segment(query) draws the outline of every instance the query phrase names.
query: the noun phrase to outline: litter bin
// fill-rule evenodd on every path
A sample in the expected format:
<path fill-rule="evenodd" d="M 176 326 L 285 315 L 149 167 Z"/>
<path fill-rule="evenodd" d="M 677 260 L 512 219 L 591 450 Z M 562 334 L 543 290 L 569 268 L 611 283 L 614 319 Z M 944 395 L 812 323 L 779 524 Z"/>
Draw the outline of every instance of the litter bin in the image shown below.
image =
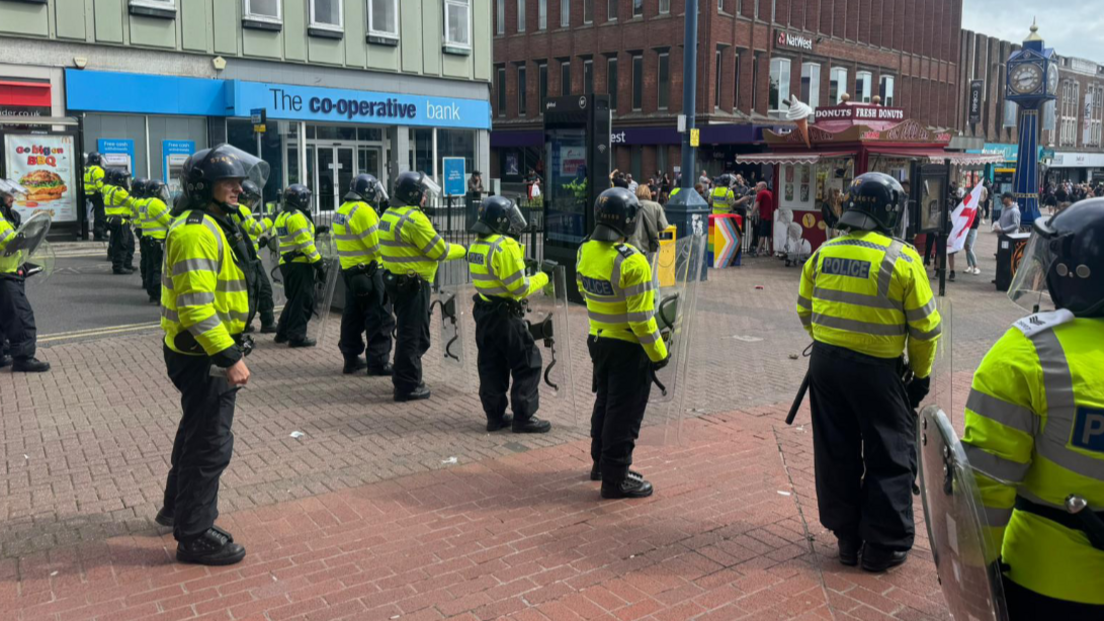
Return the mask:
<path fill-rule="evenodd" d="M 1030 237 L 1030 233 L 1013 233 L 1015 234 L 1000 235 L 998 243 L 996 277 L 994 281 L 997 290 L 1005 292 L 1010 288 L 1013 279 L 1021 261 L 1028 241 Z"/>
<path fill-rule="evenodd" d="M 657 252 L 656 268 L 659 287 L 670 287 L 676 285 L 676 273 L 675 268 L 676 258 L 676 249 L 677 227 L 672 225 L 660 232 L 659 239 L 659 248 Z"/>

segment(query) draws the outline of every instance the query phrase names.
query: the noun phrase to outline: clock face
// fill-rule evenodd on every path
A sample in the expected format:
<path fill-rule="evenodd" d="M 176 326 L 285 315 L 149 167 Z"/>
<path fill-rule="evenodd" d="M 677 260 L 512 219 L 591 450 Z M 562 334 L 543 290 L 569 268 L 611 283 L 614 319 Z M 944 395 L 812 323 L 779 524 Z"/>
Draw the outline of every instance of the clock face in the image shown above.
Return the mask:
<path fill-rule="evenodd" d="M 1039 65 L 1033 64 L 1023 64 L 1018 66 L 1014 69 L 1009 77 L 1009 84 L 1014 92 L 1021 94 L 1029 94 L 1038 91 L 1043 82 L 1043 70 Z"/>
<path fill-rule="evenodd" d="M 1057 63 L 1052 63 L 1048 66 L 1047 85 L 1048 93 L 1052 95 L 1057 94 L 1060 76 Z"/>

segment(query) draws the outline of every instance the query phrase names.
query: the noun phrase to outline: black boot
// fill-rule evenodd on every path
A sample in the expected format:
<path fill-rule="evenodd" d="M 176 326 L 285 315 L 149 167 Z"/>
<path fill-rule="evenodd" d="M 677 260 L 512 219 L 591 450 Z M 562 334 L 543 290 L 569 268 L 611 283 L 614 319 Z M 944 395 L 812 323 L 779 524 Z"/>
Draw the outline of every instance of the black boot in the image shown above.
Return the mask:
<path fill-rule="evenodd" d="M 862 569 L 869 572 L 879 573 L 884 572 L 891 568 L 901 565 L 907 561 L 908 551 L 894 551 L 874 545 L 867 544 L 865 548 L 862 557 Z"/>
<path fill-rule="evenodd" d="M 519 421 L 515 417 L 512 427 L 512 433 L 546 433 L 550 431 L 552 427 L 551 423 L 533 416 L 528 419 Z"/>
<path fill-rule="evenodd" d="M 0 356 L 0 368 L 4 368 L 13 364 L 13 360 L 12 357 L 5 355 Z"/>
<path fill-rule="evenodd" d="M 304 338 L 300 340 L 293 340 L 289 341 L 288 346 L 291 348 L 307 348 L 316 346 L 316 341 L 312 339 L 308 338 Z"/>
<path fill-rule="evenodd" d="M 275 324 L 262 324 L 260 331 L 261 334 L 272 334 L 276 333 L 277 329 Z"/>
<path fill-rule="evenodd" d="M 606 499 L 635 498 L 644 498 L 653 494 L 653 486 L 645 479 L 632 476 L 627 476 L 618 482 L 603 479 L 601 490 L 601 498 Z"/>
<path fill-rule="evenodd" d="M 376 367 L 368 366 L 367 371 L 367 375 L 371 377 L 391 377 L 393 374 L 393 367 L 389 364 L 385 364 L 381 367 Z"/>
<path fill-rule="evenodd" d="M 838 538 L 838 550 L 840 563 L 846 566 L 853 567 L 858 565 L 859 561 L 860 552 L 862 548 L 862 542 L 858 540 Z"/>
<path fill-rule="evenodd" d="M 172 528 L 175 522 L 174 513 L 167 511 L 164 507 L 159 510 L 154 520 L 158 525 L 165 527 Z"/>
<path fill-rule="evenodd" d="M 367 368 L 367 361 L 362 357 L 357 356 L 352 358 L 346 357 L 344 362 L 343 373 L 348 375 Z"/>
<path fill-rule="evenodd" d="M 179 541 L 177 551 L 177 560 L 181 562 L 215 566 L 230 565 L 240 562 L 245 556 L 246 552 L 243 546 L 234 542 L 225 532 L 215 528 L 211 528 L 201 535 L 186 541 Z"/>
<path fill-rule="evenodd" d="M 430 391 L 427 386 L 423 383 L 409 393 L 401 393 L 396 390 L 394 394 L 394 401 L 399 402 L 403 402 L 428 399 L 431 395 Z"/>
<path fill-rule="evenodd" d="M 590 481 L 600 481 L 602 480 L 600 467 L 598 463 L 595 463 L 592 467 L 590 474 Z M 643 475 L 635 471 L 629 470 L 628 475 L 629 477 L 633 477 L 643 479 Z"/>
<path fill-rule="evenodd" d="M 33 357 L 29 358 L 18 358 L 14 359 L 12 367 L 12 372 L 31 373 L 40 373 L 49 371 L 51 367 L 49 363 L 40 361 Z"/>
<path fill-rule="evenodd" d="M 488 432 L 494 432 L 511 426 L 513 420 L 512 416 L 508 414 L 496 419 L 488 419 L 486 428 Z"/>

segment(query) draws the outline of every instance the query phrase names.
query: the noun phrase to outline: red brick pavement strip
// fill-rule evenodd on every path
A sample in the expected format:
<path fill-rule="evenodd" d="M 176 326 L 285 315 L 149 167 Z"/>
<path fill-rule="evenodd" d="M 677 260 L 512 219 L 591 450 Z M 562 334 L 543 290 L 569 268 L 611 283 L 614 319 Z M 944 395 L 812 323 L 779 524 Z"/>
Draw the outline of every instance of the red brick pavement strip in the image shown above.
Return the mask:
<path fill-rule="evenodd" d="M 304 619 L 654 619 L 915 619 L 945 617 L 930 558 L 921 548 L 903 568 L 876 577 L 837 564 L 829 536 L 806 525 L 814 499 L 809 435 L 800 427 L 783 429 L 775 420 L 736 414 L 703 417 L 686 423 L 683 445 L 638 448 L 638 466 L 657 484 L 657 495 L 642 501 L 598 501 L 597 486 L 586 479 L 589 462 L 585 443 L 576 442 L 235 513 L 221 520 L 250 551 L 244 563 L 227 569 L 175 565 L 171 536 L 126 536 L 0 561 L 0 609 L 21 621 L 156 619 Z"/>

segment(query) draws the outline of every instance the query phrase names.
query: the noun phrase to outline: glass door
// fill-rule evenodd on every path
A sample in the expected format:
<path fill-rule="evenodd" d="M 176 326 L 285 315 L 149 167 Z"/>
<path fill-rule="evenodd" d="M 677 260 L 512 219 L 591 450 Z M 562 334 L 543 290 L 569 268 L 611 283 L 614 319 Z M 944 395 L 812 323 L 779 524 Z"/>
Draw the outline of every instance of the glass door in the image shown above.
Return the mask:
<path fill-rule="evenodd" d="M 337 175 L 338 171 L 335 155 L 335 150 L 331 147 L 317 147 L 317 184 L 314 190 L 319 212 L 331 211 L 335 208 L 334 203 L 338 179 Z"/>
<path fill-rule="evenodd" d="M 367 147 L 361 146 L 358 151 L 358 173 L 365 173 L 373 175 L 382 182 L 386 183 L 383 174 L 381 149 L 378 147 Z"/>
<path fill-rule="evenodd" d="M 339 146 L 334 148 L 336 167 L 335 174 L 336 184 L 334 190 L 334 196 L 333 209 L 337 209 L 342 203 L 342 199 L 350 188 L 355 174 L 354 161 L 354 151 L 355 147 L 349 146 Z"/>

